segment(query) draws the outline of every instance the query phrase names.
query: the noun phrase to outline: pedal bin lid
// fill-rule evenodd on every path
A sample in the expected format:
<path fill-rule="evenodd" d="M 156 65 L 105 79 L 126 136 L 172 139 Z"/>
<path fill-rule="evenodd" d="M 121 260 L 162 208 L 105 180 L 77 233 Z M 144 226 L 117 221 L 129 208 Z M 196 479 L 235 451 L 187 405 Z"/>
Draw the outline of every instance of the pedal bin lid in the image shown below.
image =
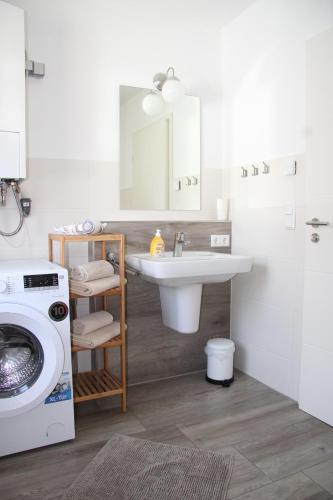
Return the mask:
<path fill-rule="evenodd" d="M 233 353 L 235 350 L 235 345 L 233 341 L 229 339 L 221 338 L 214 338 L 207 341 L 206 348 L 205 350 L 207 354 L 210 353 L 217 352 L 215 351 L 222 352 L 228 352 Z"/>

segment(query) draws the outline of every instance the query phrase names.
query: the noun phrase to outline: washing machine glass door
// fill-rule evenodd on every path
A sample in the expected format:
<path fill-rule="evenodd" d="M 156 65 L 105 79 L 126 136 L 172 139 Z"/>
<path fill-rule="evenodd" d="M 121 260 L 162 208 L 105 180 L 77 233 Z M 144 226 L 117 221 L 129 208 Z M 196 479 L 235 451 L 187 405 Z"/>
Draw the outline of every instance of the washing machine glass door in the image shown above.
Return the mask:
<path fill-rule="evenodd" d="M 43 349 L 41 344 L 37 337 L 30 331 L 20 325 L 10 324 L 0 324 L 0 397 L 5 398 L 12 397 L 24 392 L 29 389 L 38 378 L 43 369 L 44 357 Z"/>
<path fill-rule="evenodd" d="M 61 338 L 53 322 L 36 309 L 23 305 L 1 303 L 0 308 L 0 418 L 24 413 L 42 402 L 53 390 L 61 375 L 64 362 L 64 350 Z"/>

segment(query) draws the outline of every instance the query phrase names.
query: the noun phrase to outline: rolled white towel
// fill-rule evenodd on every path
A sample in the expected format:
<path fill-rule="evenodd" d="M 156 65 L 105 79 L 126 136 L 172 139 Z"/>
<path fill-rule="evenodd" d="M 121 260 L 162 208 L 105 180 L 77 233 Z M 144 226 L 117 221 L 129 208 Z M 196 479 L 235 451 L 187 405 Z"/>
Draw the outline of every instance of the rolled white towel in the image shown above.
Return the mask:
<path fill-rule="evenodd" d="M 79 281 L 71 279 L 70 282 L 70 288 L 71 292 L 75 293 L 82 296 L 90 296 L 98 294 L 103 292 L 108 289 L 119 287 L 120 283 L 119 275 L 114 275 L 109 277 L 86 282 Z"/>
<path fill-rule="evenodd" d="M 86 335 L 78 335 L 72 334 L 72 341 L 73 345 L 92 349 L 112 339 L 120 334 L 120 326 L 119 322 L 113 322 L 112 324 L 99 329 L 92 332 Z"/>
<path fill-rule="evenodd" d="M 113 316 L 106 311 L 98 311 L 81 317 L 73 320 L 72 325 L 72 330 L 73 334 L 80 335 L 86 335 L 94 331 L 104 327 L 113 323 Z"/>
<path fill-rule="evenodd" d="M 80 234 L 77 232 L 76 225 L 74 224 L 69 224 L 71 225 L 66 225 L 55 227 L 54 228 L 54 232 L 58 234 L 71 235 L 75 235 Z"/>
<path fill-rule="evenodd" d="M 114 268 L 110 263 L 105 260 L 97 260 L 81 265 L 75 266 L 70 268 L 70 278 L 77 281 L 83 281 L 85 282 L 108 277 L 114 275 Z"/>
<path fill-rule="evenodd" d="M 81 223 L 76 225 L 76 228 L 79 234 L 98 234 L 103 232 L 106 225 L 105 223 L 102 223 L 98 221 L 94 221 L 90 219 L 86 219 Z"/>

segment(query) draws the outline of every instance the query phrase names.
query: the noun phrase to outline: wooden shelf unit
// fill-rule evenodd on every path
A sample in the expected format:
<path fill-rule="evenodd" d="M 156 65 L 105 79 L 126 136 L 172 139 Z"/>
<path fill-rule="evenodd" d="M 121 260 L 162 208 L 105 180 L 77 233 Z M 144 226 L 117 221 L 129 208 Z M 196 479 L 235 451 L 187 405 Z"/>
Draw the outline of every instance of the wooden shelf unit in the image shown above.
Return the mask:
<path fill-rule="evenodd" d="M 73 390 L 75 403 L 117 395 L 121 395 L 121 408 L 122 412 L 127 412 L 126 365 L 126 336 L 125 313 L 125 266 L 124 235 L 107 234 L 89 235 L 71 235 L 49 234 L 48 240 L 49 248 L 49 260 L 53 261 L 54 257 L 53 246 L 54 242 L 60 243 L 60 253 L 59 264 L 66 268 L 66 243 L 77 242 L 99 242 L 101 245 L 101 258 L 106 260 L 107 250 L 107 245 L 112 242 L 118 244 L 119 258 L 119 268 L 120 286 L 95 295 L 93 297 L 103 297 L 103 309 L 106 310 L 108 297 L 119 296 L 119 313 L 120 335 L 95 348 L 103 350 L 103 369 L 99 369 L 86 372 L 77 373 L 73 374 Z M 120 351 L 120 381 L 109 369 L 108 349 L 118 347 Z M 72 354 L 82 351 L 92 350 L 91 349 L 78 346 L 72 346 Z M 70 293 L 70 300 L 77 300 L 81 298 L 92 298 L 74 293 Z"/>

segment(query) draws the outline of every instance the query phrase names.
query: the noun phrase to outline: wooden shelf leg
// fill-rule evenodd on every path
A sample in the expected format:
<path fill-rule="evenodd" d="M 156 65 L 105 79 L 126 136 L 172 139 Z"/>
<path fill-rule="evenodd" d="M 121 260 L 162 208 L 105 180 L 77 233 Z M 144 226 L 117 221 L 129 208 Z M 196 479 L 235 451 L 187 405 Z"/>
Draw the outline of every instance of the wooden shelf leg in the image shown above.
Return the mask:
<path fill-rule="evenodd" d="M 48 245 L 49 261 L 52 262 L 53 260 L 53 242 L 51 238 L 49 238 L 48 241 Z"/>
<path fill-rule="evenodd" d="M 122 237 L 119 247 L 119 253 L 120 275 L 120 284 L 122 292 L 120 299 L 120 318 L 121 332 L 122 344 L 120 348 L 121 368 L 121 383 L 123 391 L 121 398 L 121 410 L 124 414 L 127 410 L 127 393 L 126 370 L 126 349 L 125 345 L 126 341 L 125 328 L 125 257 L 124 238 Z"/>
<path fill-rule="evenodd" d="M 101 244 L 102 242 L 102 259 L 105 260 L 106 260 L 106 241 L 102 241 Z"/>
<path fill-rule="evenodd" d="M 60 239 L 60 265 L 63 267 L 65 267 L 65 242 L 63 238 L 61 241 Z"/>
<path fill-rule="evenodd" d="M 127 411 L 127 397 L 126 376 L 126 369 L 125 362 L 126 364 L 125 354 L 125 350 L 123 346 L 120 347 L 121 363 L 121 383 L 123 390 L 123 392 L 121 396 L 121 411 L 124 413 L 128 412 Z"/>
<path fill-rule="evenodd" d="M 101 256 L 103 260 L 106 260 L 107 249 L 106 245 L 106 241 L 102 241 L 102 249 Z M 105 295 L 103 298 L 103 308 L 106 312 L 107 308 L 107 298 Z M 106 365 L 105 368 L 107 368 Z"/>

